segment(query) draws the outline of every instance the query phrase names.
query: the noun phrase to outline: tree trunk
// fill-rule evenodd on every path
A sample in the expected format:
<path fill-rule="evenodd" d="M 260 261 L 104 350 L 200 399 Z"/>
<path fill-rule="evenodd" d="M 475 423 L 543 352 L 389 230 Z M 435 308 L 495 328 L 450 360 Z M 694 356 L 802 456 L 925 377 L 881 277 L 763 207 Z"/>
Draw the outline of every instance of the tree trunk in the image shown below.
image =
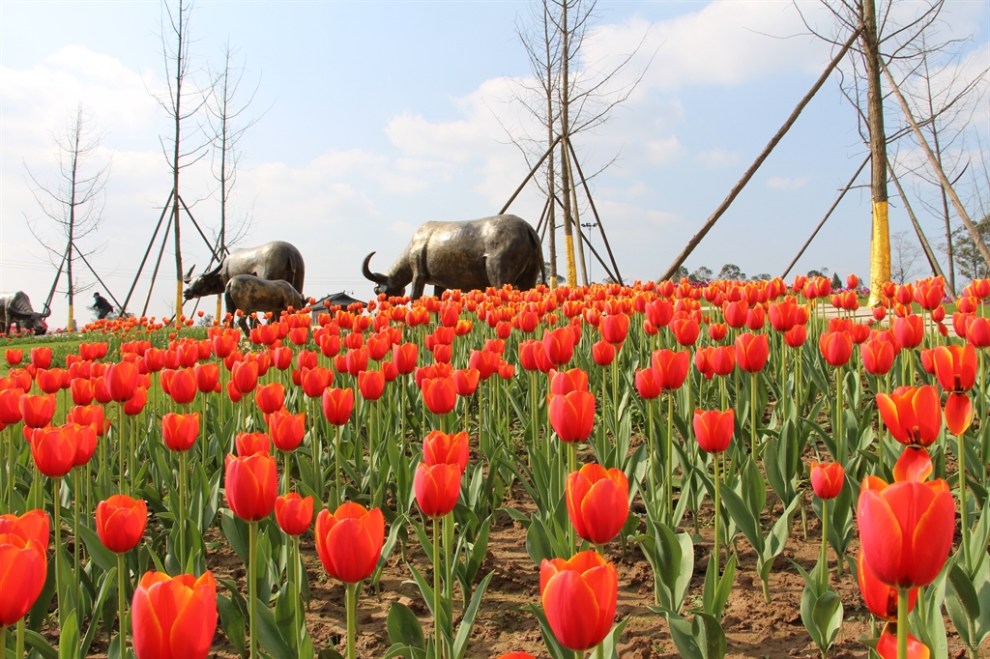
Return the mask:
<path fill-rule="evenodd" d="M 891 266 L 888 209 L 886 141 L 884 126 L 882 89 L 880 83 L 881 70 L 875 5 L 874 0 L 863 0 L 861 7 L 862 13 L 862 24 L 861 39 L 863 46 L 867 83 L 867 119 L 870 145 L 871 161 L 872 228 L 870 267 L 870 291 L 869 304 L 874 305 L 879 302 L 882 285 L 890 279 Z"/>

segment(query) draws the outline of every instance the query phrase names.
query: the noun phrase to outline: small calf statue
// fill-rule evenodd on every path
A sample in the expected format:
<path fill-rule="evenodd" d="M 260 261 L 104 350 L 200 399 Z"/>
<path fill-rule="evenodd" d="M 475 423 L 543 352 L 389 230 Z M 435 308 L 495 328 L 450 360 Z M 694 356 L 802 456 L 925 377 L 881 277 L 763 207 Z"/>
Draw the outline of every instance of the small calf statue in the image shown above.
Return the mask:
<path fill-rule="evenodd" d="M 290 282 L 283 280 L 270 280 L 251 275 L 243 274 L 230 277 L 225 286 L 224 295 L 227 312 L 234 316 L 239 309 L 244 314 L 237 322 L 245 334 L 249 334 L 247 315 L 256 312 L 271 312 L 276 319 L 285 309 L 301 310 L 307 302 Z"/>

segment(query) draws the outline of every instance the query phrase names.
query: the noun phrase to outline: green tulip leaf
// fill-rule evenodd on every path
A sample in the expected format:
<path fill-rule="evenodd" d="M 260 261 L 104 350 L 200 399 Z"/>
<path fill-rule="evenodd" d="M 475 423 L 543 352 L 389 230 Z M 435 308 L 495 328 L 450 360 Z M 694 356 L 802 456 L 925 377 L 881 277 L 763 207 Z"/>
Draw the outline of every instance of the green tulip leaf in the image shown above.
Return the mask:
<path fill-rule="evenodd" d="M 390 607 L 387 617 L 387 631 L 389 640 L 393 645 L 400 644 L 406 647 L 425 648 L 425 642 L 423 630 L 416 616 L 410 608 L 395 601 Z"/>

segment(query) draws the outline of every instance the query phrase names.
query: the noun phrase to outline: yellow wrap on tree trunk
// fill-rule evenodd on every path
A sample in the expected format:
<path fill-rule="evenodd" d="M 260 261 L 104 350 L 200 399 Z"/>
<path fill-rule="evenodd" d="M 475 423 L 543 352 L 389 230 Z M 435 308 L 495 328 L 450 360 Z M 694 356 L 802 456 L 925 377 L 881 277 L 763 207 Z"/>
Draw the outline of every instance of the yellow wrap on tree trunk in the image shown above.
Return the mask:
<path fill-rule="evenodd" d="M 888 202 L 885 200 L 873 203 L 872 233 L 870 263 L 870 285 L 869 306 L 874 306 L 880 302 L 883 284 L 891 279 L 891 260 L 888 213 Z"/>

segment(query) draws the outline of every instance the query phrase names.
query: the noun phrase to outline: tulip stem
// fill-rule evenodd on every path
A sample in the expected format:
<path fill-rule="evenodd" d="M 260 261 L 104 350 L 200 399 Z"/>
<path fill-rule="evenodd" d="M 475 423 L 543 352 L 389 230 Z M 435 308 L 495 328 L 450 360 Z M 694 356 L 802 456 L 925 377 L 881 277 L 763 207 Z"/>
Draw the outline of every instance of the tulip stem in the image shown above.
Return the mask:
<path fill-rule="evenodd" d="M 442 549 L 444 556 L 444 570 L 443 574 L 444 584 L 444 600 L 443 604 L 445 614 L 444 618 L 448 637 L 452 637 L 452 629 L 453 609 L 453 598 L 452 557 L 451 552 L 454 540 L 454 526 L 453 511 L 443 516 L 442 529 Z M 451 648 L 450 654 L 454 653 Z"/>
<path fill-rule="evenodd" d="M 25 657 L 25 635 L 26 625 L 25 618 L 23 617 L 17 621 L 15 647 L 15 657 Z"/>
<path fill-rule="evenodd" d="M 835 441 L 836 451 L 835 460 L 844 465 L 845 457 L 843 411 L 843 370 L 841 366 L 836 369 L 835 375 L 836 381 L 836 401 L 835 424 Z"/>
<path fill-rule="evenodd" d="M 8 465 L 7 468 L 7 476 L 8 478 L 6 490 L 6 512 L 14 512 L 14 502 L 13 498 L 14 492 L 14 482 L 16 477 L 17 459 L 17 453 L 16 446 L 13 435 L 8 428 L 3 431 L 5 443 L 8 447 L 9 451 L 7 458 Z"/>
<path fill-rule="evenodd" d="M 255 521 L 248 522 L 249 532 L 249 545 L 248 588 L 249 628 L 250 658 L 254 659 L 257 653 L 256 630 L 256 564 L 257 556 L 256 543 L 257 545 L 258 523 Z"/>
<path fill-rule="evenodd" d="M 433 582 L 434 596 L 433 609 L 434 621 L 435 655 L 436 659 L 442 659 L 443 655 L 443 648 L 441 640 L 441 581 L 440 577 L 441 565 L 441 556 L 440 547 L 441 541 L 440 522 L 438 517 L 432 517 L 433 535 Z"/>
<path fill-rule="evenodd" d="M 55 572 L 56 592 L 56 597 L 59 625 L 60 630 L 64 628 L 66 602 L 63 596 L 62 587 L 62 573 L 61 528 L 61 504 L 60 500 L 61 478 L 57 477 L 53 479 L 53 507 L 54 529 Z"/>
<path fill-rule="evenodd" d="M 346 653 L 347 659 L 356 659 L 357 614 L 357 595 L 358 583 L 347 583 L 345 587 L 346 622 L 347 628 L 347 640 Z"/>
<path fill-rule="evenodd" d="M 124 553 L 117 553 L 117 585 L 118 607 L 119 629 L 119 648 L 121 657 L 127 657 L 126 649 L 127 645 L 126 605 L 125 584 L 125 562 Z"/>
<path fill-rule="evenodd" d="M 73 572 L 75 584 L 76 602 L 82 602 L 81 591 L 80 564 L 79 522 L 81 514 L 80 506 L 81 506 L 80 500 L 81 480 L 80 469 L 73 469 L 73 506 L 74 510 L 73 523 Z"/>
<path fill-rule="evenodd" d="M 180 572 L 186 572 L 186 553 L 185 530 L 185 499 L 186 477 L 186 455 L 185 451 L 179 451 L 178 493 L 179 497 L 178 508 L 175 512 L 176 518 L 176 522 L 179 528 L 179 545 L 177 554 L 180 565 Z"/>
<path fill-rule="evenodd" d="M 305 637 L 304 629 L 305 623 L 300 620 L 300 609 L 302 608 L 301 593 L 301 570 L 299 545 L 300 541 L 298 536 L 291 536 L 290 543 L 291 568 L 293 576 L 290 578 L 291 588 L 290 588 L 293 606 L 294 628 L 294 647 L 297 649 L 301 647 L 302 642 Z"/>
<path fill-rule="evenodd" d="M 820 553 L 820 560 L 821 568 L 825 576 L 825 585 L 827 586 L 830 580 L 830 570 L 827 561 L 828 528 L 829 522 L 828 499 L 822 499 L 822 537 Z"/>
<path fill-rule="evenodd" d="M 757 372 L 752 372 L 750 380 L 750 401 L 751 443 L 751 454 L 755 462 L 757 458 L 757 430 L 756 426 L 757 414 L 756 410 L 757 404 Z"/>
<path fill-rule="evenodd" d="M 334 511 L 342 502 L 341 467 L 341 444 L 342 426 L 337 424 L 335 435 L 334 456 L 335 478 L 335 495 L 336 499 L 334 503 Z M 322 497 L 322 491 L 319 491 L 320 496 Z M 318 463 L 318 468 L 323 469 L 321 468 Z"/>
<path fill-rule="evenodd" d="M 909 602 L 908 597 L 909 589 L 899 587 L 897 590 L 898 595 L 897 618 L 897 655 L 898 659 L 907 659 L 908 623 Z"/>
<path fill-rule="evenodd" d="M 655 471 L 656 467 L 655 442 L 654 434 L 653 409 L 653 405 L 647 400 L 647 430 L 648 452 L 648 471 L 649 493 L 650 501 L 653 502 L 657 491 L 656 484 L 656 475 Z"/>
<path fill-rule="evenodd" d="M 971 556 L 970 552 L 968 515 L 966 489 L 967 491 L 966 462 L 966 449 L 964 439 L 965 432 L 961 432 L 957 437 L 958 455 L 958 479 L 962 536 L 963 555 L 967 570 L 971 569 Z"/>
<path fill-rule="evenodd" d="M 720 483 L 721 478 L 719 465 L 720 457 L 719 453 L 713 454 L 714 478 L 714 504 L 715 508 L 714 517 L 714 546 L 713 555 L 716 562 L 716 581 L 720 576 L 720 566 L 721 562 L 720 549 L 720 510 L 721 506 Z"/>
<path fill-rule="evenodd" d="M 667 391 L 667 422 L 665 442 L 665 509 L 666 523 L 671 526 L 674 526 L 673 519 L 674 519 L 672 485 L 673 475 L 673 464 L 672 445 L 674 404 L 673 395 L 673 391 Z"/>

